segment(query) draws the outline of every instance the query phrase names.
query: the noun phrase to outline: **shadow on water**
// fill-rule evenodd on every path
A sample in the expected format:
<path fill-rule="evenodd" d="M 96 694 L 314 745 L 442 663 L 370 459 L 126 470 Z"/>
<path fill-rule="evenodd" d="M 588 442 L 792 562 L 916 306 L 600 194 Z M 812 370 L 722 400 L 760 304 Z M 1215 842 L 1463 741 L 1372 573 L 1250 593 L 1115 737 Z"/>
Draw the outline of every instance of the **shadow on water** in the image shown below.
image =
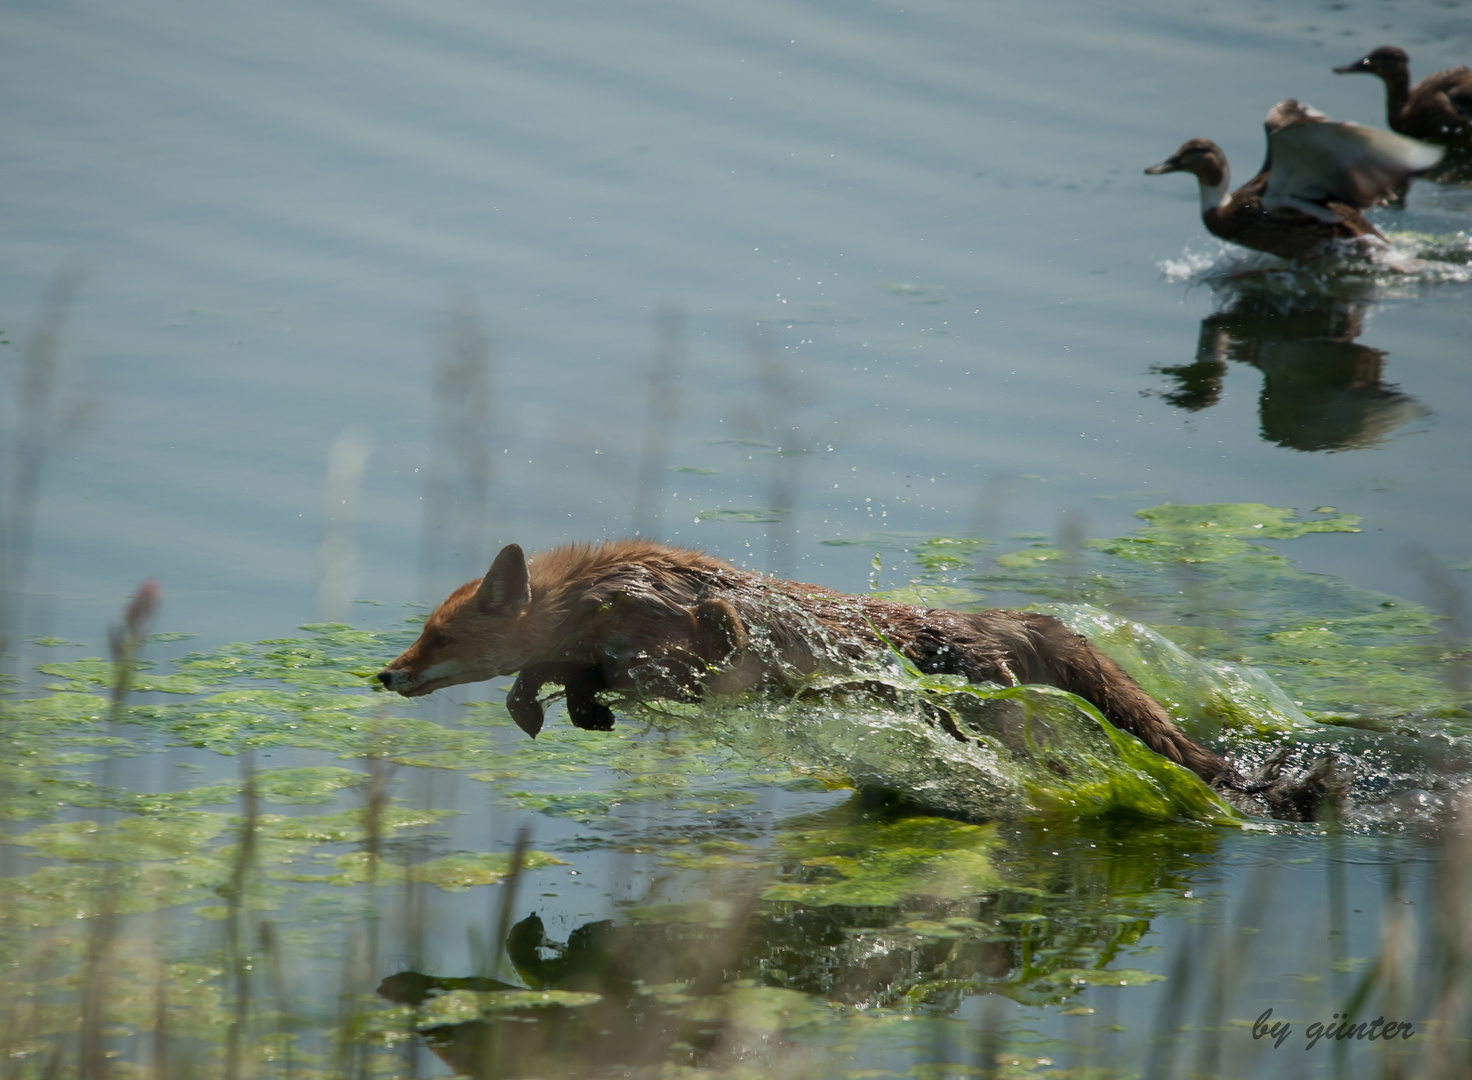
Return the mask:
<path fill-rule="evenodd" d="M 1358 342 L 1369 305 L 1332 296 L 1241 296 L 1202 321 L 1195 360 L 1191 364 L 1153 368 L 1171 380 L 1171 388 L 1156 392 L 1173 406 L 1195 413 L 1218 403 L 1231 360 L 1259 368 L 1264 378 L 1259 401 L 1262 439 L 1300 451 L 1348 450 L 1377 445 L 1396 429 L 1431 412 L 1427 407 L 1382 380 L 1387 353 Z"/>

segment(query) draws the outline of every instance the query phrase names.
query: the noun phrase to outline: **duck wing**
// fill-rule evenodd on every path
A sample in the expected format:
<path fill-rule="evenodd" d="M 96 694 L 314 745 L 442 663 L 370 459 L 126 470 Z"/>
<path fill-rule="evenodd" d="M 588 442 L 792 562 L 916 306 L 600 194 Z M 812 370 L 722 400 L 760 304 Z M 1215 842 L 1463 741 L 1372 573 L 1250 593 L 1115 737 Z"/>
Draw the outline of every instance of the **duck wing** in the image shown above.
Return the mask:
<path fill-rule="evenodd" d="M 1352 123 L 1314 120 L 1291 122 L 1269 135 L 1270 172 L 1262 206 L 1269 212 L 1288 205 L 1324 221 L 1333 222 L 1341 217 L 1324 205 L 1331 202 L 1364 209 L 1390 198 L 1406 179 L 1435 165 L 1444 153 L 1442 149 L 1383 130 Z"/>
<path fill-rule="evenodd" d="M 1472 68 L 1462 67 L 1438 72 L 1424 79 L 1411 93 L 1410 107 L 1440 123 L 1445 131 L 1454 132 L 1472 122 Z"/>

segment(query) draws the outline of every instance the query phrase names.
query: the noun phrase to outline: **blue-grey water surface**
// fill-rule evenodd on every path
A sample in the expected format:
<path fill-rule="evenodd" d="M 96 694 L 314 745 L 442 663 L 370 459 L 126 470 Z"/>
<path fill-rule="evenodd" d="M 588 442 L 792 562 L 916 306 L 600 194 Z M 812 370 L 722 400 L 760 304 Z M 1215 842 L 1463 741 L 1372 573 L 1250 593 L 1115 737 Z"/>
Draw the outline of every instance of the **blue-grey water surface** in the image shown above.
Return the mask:
<path fill-rule="evenodd" d="M 1232 364 L 1218 405 L 1187 414 L 1165 402 L 1150 367 L 1189 364 L 1212 295 L 1161 282 L 1160 260 L 1217 249 L 1200 224 L 1190 178 L 1140 175 L 1188 136 L 1214 137 L 1245 176 L 1261 157 L 1260 118 L 1277 99 L 1293 94 L 1338 117 L 1383 123 L 1380 84 L 1328 71 L 1386 38 L 1406 44 L 1420 73 L 1467 58 L 1472 23 L 1451 7 L 1283 5 L 739 5 L 330 4 L 229 6 L 8 4 L 5 11 L 1 321 L 16 353 L 46 280 L 71 258 L 86 271 L 64 346 L 74 393 L 96 407 L 82 429 L 55 448 L 40 518 L 32 628 L 88 639 L 142 575 L 163 577 L 169 624 L 213 639 L 258 637 L 311 614 L 327 449 L 345 427 L 362 427 L 373 441 L 360 512 L 361 596 L 389 603 L 413 598 L 439 312 L 473 303 L 492 341 L 497 450 L 489 545 L 516 539 L 528 548 L 628 531 L 658 303 L 684 306 L 691 340 L 669 464 L 716 471 L 672 476 L 665 533 L 732 555 L 763 526 L 694 525 L 698 510 L 764 505 L 765 480 L 726 439 L 743 404 L 758 407 L 747 336 L 760 321 L 802 395 L 789 408 L 805 449 L 795 521 L 803 576 L 858 588 L 868 567 L 824 561 L 812 541 L 872 527 L 959 532 L 975 525 L 979 492 L 993 534 L 1054 530 L 1063 511 L 1084 513 L 1092 536 L 1125 532 L 1131 510 L 1161 501 L 1336 505 L 1366 517 L 1366 536 L 1319 541 L 1310 561 L 1367 586 L 1410 594 L 1419 586 L 1398 555 L 1410 543 L 1465 563 L 1467 288 L 1410 286 L 1370 307 L 1361 343 L 1387 352 L 1384 378 L 1426 410 L 1362 450 L 1298 452 L 1259 438 L 1256 370 Z M 1406 213 L 1377 212 L 1381 224 L 1442 233 L 1464 227 L 1472 196 L 1421 186 Z"/>
<path fill-rule="evenodd" d="M 71 264 L 84 275 L 66 323 L 59 409 L 89 407 L 50 445 L 24 615 L 25 635 L 53 634 L 102 649 L 103 630 L 142 577 L 162 580 L 164 628 L 198 634 L 191 646 L 286 635 L 315 614 L 328 451 L 345 430 L 371 445 L 357 505 L 355 595 L 392 611 L 483 570 L 485 556 L 510 540 L 532 548 L 630 531 L 661 306 L 683 309 L 688 336 L 658 509 L 663 537 L 844 590 L 867 586 L 872 549 L 822 547 L 821 540 L 880 531 L 1056 535 L 1066 514 L 1089 537 L 1127 533 L 1136 509 L 1157 504 L 1246 501 L 1362 514 L 1364 533 L 1307 537 L 1293 546 L 1300 565 L 1396 595 L 1428 599 L 1406 551 L 1421 548 L 1452 568 L 1472 560 L 1466 469 L 1472 458 L 1472 280 L 1378 279 L 1338 316 L 1357 325 L 1372 406 L 1325 432 L 1261 412 L 1264 364 L 1228 363 L 1214 404 L 1186 410 L 1159 369 L 1192 364 L 1216 295 L 1165 277 L 1163 262 L 1222 250 L 1202 229 L 1193 181 L 1141 174 L 1193 135 L 1219 141 L 1242 179 L 1261 161 L 1263 113 L 1294 95 L 1337 117 L 1384 125 L 1381 84 L 1329 71 L 1384 42 L 1408 48 L 1417 75 L 1472 60 L 1472 15 L 1454 3 L 834 3 L 755 0 L 744 4 L 263 1 L 252 5 L 0 1 L 0 359 L 13 373 L 48 280 Z M 434 465 L 434 378 L 454 313 L 480 320 L 491 355 L 490 501 L 484 536 L 420 583 L 426 481 Z M 1416 185 L 1405 209 L 1373 212 L 1382 229 L 1449 235 L 1472 229 L 1472 190 Z M 791 533 L 703 512 L 771 507 L 772 446 L 803 452 L 790 475 Z M 1351 865 L 1352 897 L 1378 904 L 1378 866 Z M 1322 874 L 1322 851 L 1274 852 L 1298 872 Z M 1230 858 L 1216 872 L 1230 897 L 1247 882 Z M 560 935 L 607 901 L 565 909 Z M 1244 864 L 1276 841 L 1241 840 Z M 1327 961 L 1306 960 L 1298 975 L 1328 978 Z M 1167 955 L 1190 928 L 1166 925 Z"/>

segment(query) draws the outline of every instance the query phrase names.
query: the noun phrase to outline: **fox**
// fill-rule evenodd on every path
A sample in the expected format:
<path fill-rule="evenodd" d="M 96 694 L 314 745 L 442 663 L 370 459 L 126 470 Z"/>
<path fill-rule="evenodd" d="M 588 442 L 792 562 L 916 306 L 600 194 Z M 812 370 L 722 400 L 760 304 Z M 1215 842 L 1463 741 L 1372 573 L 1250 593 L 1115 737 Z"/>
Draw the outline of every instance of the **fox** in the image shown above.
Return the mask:
<path fill-rule="evenodd" d="M 1192 772 L 1240 808 L 1290 820 L 1312 820 L 1330 785 L 1321 764 L 1302 777 L 1281 777 L 1282 754 L 1249 779 L 1214 751 L 1192 739 L 1120 666 L 1053 615 L 996 609 L 973 613 L 924 608 L 763 575 L 695 550 L 637 538 L 563 545 L 528 558 L 519 544 L 506 544 L 483 577 L 458 587 L 429 615 L 417 640 L 375 676 L 383 689 L 412 698 L 447 687 L 515 674 L 505 707 L 519 728 L 534 739 L 546 721 L 540 691 L 549 683 L 564 687 L 567 717 L 578 729 L 612 731 L 615 713 L 596 696 L 605 690 L 690 701 L 707 691 L 743 689 L 779 678 L 783 666 L 805 675 L 897 650 L 923 673 L 962 675 L 969 683 L 1046 684 L 1072 693 L 1091 703 L 1113 725 L 1141 740 L 1150 750 Z M 943 709 L 934 720 L 959 742 L 969 739 Z"/>

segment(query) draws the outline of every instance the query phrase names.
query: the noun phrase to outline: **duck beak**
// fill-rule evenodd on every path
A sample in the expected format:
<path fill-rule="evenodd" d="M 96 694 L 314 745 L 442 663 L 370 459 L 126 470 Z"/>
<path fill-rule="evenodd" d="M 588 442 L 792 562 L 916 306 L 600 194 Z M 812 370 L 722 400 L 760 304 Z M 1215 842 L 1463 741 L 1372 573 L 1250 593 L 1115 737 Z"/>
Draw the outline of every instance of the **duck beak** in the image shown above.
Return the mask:
<path fill-rule="evenodd" d="M 1174 157 L 1165 161 L 1145 169 L 1144 172 L 1147 175 L 1157 175 L 1181 171 L 1181 166 L 1177 158 Z"/>
<path fill-rule="evenodd" d="M 1370 70 L 1371 65 L 1368 56 L 1347 65 L 1335 67 L 1331 70 L 1338 74 L 1356 73 Z"/>

